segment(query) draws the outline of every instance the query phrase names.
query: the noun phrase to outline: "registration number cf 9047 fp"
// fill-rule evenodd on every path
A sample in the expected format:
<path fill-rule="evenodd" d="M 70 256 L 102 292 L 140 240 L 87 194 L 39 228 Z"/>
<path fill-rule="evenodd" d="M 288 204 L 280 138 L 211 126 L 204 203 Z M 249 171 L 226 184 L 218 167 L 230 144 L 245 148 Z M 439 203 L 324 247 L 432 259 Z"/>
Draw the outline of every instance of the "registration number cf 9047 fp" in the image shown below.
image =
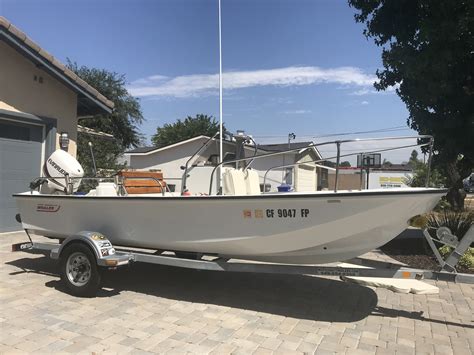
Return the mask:
<path fill-rule="evenodd" d="M 266 210 L 266 214 L 267 218 L 293 218 L 300 217 L 304 218 L 308 217 L 309 213 L 309 209 L 299 209 L 284 208 L 280 209 L 268 209 Z"/>

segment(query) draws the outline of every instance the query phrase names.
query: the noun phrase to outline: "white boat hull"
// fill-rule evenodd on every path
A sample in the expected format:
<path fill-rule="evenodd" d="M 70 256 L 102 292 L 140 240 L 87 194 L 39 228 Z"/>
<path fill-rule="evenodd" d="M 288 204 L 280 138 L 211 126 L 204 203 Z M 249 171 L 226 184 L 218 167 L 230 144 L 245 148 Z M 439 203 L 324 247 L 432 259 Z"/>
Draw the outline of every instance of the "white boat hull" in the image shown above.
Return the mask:
<path fill-rule="evenodd" d="M 62 238 L 85 230 L 101 232 L 116 245 L 154 249 L 197 252 L 251 260 L 304 264 L 325 263 L 350 259 L 380 246 L 391 240 L 407 227 L 407 222 L 412 216 L 426 212 L 433 208 L 446 190 L 413 188 L 409 189 L 339 192 L 292 193 L 284 194 L 249 196 L 169 197 L 103 197 L 19 194 L 15 195 L 24 228 L 38 235 Z"/>

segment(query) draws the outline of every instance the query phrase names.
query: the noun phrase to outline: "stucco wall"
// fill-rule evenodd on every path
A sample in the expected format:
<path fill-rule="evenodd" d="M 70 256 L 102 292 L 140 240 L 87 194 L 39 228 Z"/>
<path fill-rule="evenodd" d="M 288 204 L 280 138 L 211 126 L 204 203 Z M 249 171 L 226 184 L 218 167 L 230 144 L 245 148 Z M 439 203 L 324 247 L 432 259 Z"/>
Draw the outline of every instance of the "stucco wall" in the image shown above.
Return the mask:
<path fill-rule="evenodd" d="M 67 132 L 70 138 L 69 153 L 75 156 L 76 152 L 77 130 L 77 95 L 72 91 L 45 72 L 5 43 L 1 40 L 0 45 L 0 100 L 13 107 L 21 111 L 43 117 L 53 118 L 57 120 L 57 148 L 59 148 L 58 138 L 60 132 Z M 42 84 L 38 79 L 42 78 Z"/>
<path fill-rule="evenodd" d="M 340 174 L 338 178 L 338 189 L 341 190 L 356 190 L 360 189 L 361 184 L 360 183 L 360 174 L 354 174 L 356 173 L 352 174 Z M 328 180 L 328 189 L 330 190 L 334 189 L 335 183 L 335 176 L 336 175 L 331 172 L 329 173 Z M 363 186 L 365 186 L 364 183 L 363 181 Z"/>

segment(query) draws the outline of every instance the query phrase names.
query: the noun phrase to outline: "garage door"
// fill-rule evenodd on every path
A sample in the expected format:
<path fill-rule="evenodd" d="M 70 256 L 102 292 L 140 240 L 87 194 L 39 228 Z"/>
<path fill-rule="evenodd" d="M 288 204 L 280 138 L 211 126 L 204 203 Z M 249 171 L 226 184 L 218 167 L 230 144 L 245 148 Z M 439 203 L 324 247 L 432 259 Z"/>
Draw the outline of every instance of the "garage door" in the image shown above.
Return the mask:
<path fill-rule="evenodd" d="M 16 222 L 15 217 L 17 212 L 15 202 L 11 195 L 14 193 L 27 191 L 30 183 L 34 178 L 40 175 L 43 144 L 43 126 L 23 124 L 0 119 L 0 232 L 20 230 L 21 226 Z"/>

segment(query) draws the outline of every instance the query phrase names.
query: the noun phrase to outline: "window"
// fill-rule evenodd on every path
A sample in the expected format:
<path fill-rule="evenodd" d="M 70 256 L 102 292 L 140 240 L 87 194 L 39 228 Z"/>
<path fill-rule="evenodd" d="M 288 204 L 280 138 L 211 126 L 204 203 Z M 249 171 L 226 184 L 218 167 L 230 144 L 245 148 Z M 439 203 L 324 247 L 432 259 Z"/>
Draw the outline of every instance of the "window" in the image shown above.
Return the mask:
<path fill-rule="evenodd" d="M 10 121 L 0 121 L 0 138 L 4 138 L 9 139 L 25 141 L 31 141 L 42 142 L 42 129 L 40 126 L 36 126 L 28 125 Z"/>
<path fill-rule="evenodd" d="M 224 158 L 224 162 L 231 161 L 236 159 L 236 157 L 235 153 L 225 153 Z"/>
<path fill-rule="evenodd" d="M 209 165 L 216 166 L 218 163 L 219 159 L 219 155 L 217 154 L 213 154 L 209 157 L 208 162 L 211 164 Z M 235 160 L 235 153 L 226 152 L 224 156 L 224 162 Z M 225 163 L 224 165 L 226 165 Z"/>
<path fill-rule="evenodd" d="M 325 169 L 318 168 L 319 175 L 318 178 L 318 185 L 317 189 L 320 190 L 321 190 L 324 188 L 328 188 L 329 183 L 328 182 L 328 171 L 329 170 Z"/>
<path fill-rule="evenodd" d="M 291 185 L 293 184 L 293 168 L 289 167 L 291 168 L 285 168 L 285 177 L 284 182 L 285 180 L 286 184 Z"/>

